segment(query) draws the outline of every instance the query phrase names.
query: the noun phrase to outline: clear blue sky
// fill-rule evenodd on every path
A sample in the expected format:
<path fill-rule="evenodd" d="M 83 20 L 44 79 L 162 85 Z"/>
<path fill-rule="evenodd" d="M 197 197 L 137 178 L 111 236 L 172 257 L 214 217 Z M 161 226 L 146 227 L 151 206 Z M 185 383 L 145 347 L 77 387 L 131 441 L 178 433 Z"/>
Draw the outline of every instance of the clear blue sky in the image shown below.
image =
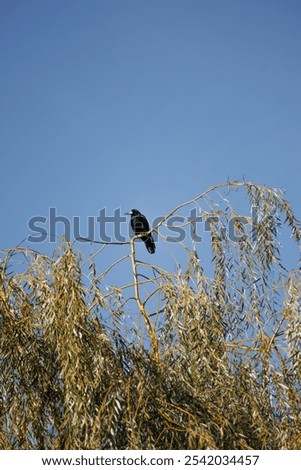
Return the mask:
<path fill-rule="evenodd" d="M 122 213 L 136 206 L 151 219 L 166 213 L 179 203 L 197 195 L 211 185 L 244 177 L 248 181 L 286 189 L 286 196 L 300 216 L 301 81 L 301 4 L 299 0 L 77 0 L 0 0 L 0 44 L 1 70 L 0 77 L 1 137 L 0 141 L 2 194 L 1 203 L 1 247 L 12 247 L 29 235 L 27 220 L 36 215 L 48 217 L 49 207 L 56 207 L 58 214 L 68 217 L 79 216 L 85 221 L 88 216 L 97 216 L 99 208 L 106 207 L 109 214 L 119 206 Z"/>

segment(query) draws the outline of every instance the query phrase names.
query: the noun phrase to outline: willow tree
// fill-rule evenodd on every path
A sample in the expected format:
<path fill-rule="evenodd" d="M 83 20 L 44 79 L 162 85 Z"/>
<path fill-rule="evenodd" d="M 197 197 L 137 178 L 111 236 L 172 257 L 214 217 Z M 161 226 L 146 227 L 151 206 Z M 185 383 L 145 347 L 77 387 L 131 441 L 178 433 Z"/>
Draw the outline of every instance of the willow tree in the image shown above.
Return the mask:
<path fill-rule="evenodd" d="M 137 258 L 137 236 L 125 243 L 127 247 L 118 247 L 118 243 L 103 243 L 103 247 L 85 260 L 71 243 L 63 243 L 51 258 L 29 248 L 2 250 L 0 276 L 0 448 L 8 449 L 299 449 L 301 445 L 301 348 L 300 273 L 288 253 L 296 253 L 300 245 L 300 229 L 291 208 L 278 190 L 244 182 L 228 182 L 208 189 L 197 197 L 178 206 L 156 222 L 152 231 L 160 246 L 155 256 L 142 261 Z M 103 269 L 106 250 L 114 250 L 115 261 Z M 119 282 L 121 270 L 127 280 L 125 285 Z M 174 256 L 173 269 L 169 268 L 168 256 Z M 126 248 L 127 254 L 119 255 Z"/>

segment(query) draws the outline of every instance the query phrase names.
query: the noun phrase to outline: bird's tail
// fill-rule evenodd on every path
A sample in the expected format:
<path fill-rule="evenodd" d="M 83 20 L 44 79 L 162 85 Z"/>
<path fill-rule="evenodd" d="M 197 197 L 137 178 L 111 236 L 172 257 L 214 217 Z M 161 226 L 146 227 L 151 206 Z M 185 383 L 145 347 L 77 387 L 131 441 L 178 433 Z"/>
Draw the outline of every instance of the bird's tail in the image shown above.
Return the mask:
<path fill-rule="evenodd" d="M 154 241 L 152 236 L 151 234 L 144 238 L 143 240 L 145 243 L 147 249 L 149 253 L 153 254 L 154 252 L 155 254 L 155 249 L 156 249 Z"/>

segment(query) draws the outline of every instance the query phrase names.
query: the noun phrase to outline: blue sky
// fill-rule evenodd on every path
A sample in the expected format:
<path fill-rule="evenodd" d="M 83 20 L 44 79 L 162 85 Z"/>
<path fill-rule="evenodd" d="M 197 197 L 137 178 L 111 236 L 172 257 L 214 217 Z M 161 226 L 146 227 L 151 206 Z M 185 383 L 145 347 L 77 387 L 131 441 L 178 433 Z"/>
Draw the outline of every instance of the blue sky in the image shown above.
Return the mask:
<path fill-rule="evenodd" d="M 1 211 L 1 248 L 15 246 L 31 233 L 26 226 L 32 216 L 48 216 L 49 207 L 56 207 L 57 213 L 66 217 L 79 216 L 85 222 L 88 216 L 97 216 L 99 209 L 105 207 L 109 214 L 120 207 L 122 213 L 134 207 L 146 214 L 150 220 L 169 211 L 178 204 L 197 195 L 213 184 L 242 179 L 285 189 L 287 197 L 300 217 L 301 77 L 301 3 L 296 0 L 206 0 L 0 0 L 0 42 L 1 72 L 0 76 L 1 136 L 0 143 L 2 186 Z M 46 243 L 33 247 L 42 251 L 50 251 Z"/>

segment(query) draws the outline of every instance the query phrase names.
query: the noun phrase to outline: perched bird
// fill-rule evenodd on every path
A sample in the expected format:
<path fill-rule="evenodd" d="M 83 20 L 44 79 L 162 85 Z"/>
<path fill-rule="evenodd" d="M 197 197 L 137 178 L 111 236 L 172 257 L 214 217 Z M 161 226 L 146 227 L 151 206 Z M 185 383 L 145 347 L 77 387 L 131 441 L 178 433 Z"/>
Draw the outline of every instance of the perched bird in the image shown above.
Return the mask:
<path fill-rule="evenodd" d="M 131 215 L 131 227 L 135 234 L 136 235 L 142 234 L 148 232 L 150 229 L 148 221 L 144 215 L 140 213 L 137 209 L 132 209 L 132 210 L 126 213 L 126 214 Z M 141 236 L 142 241 L 144 242 L 149 253 L 153 254 L 154 252 L 155 254 L 155 245 L 154 240 L 151 233 L 148 234 L 144 236 Z"/>

